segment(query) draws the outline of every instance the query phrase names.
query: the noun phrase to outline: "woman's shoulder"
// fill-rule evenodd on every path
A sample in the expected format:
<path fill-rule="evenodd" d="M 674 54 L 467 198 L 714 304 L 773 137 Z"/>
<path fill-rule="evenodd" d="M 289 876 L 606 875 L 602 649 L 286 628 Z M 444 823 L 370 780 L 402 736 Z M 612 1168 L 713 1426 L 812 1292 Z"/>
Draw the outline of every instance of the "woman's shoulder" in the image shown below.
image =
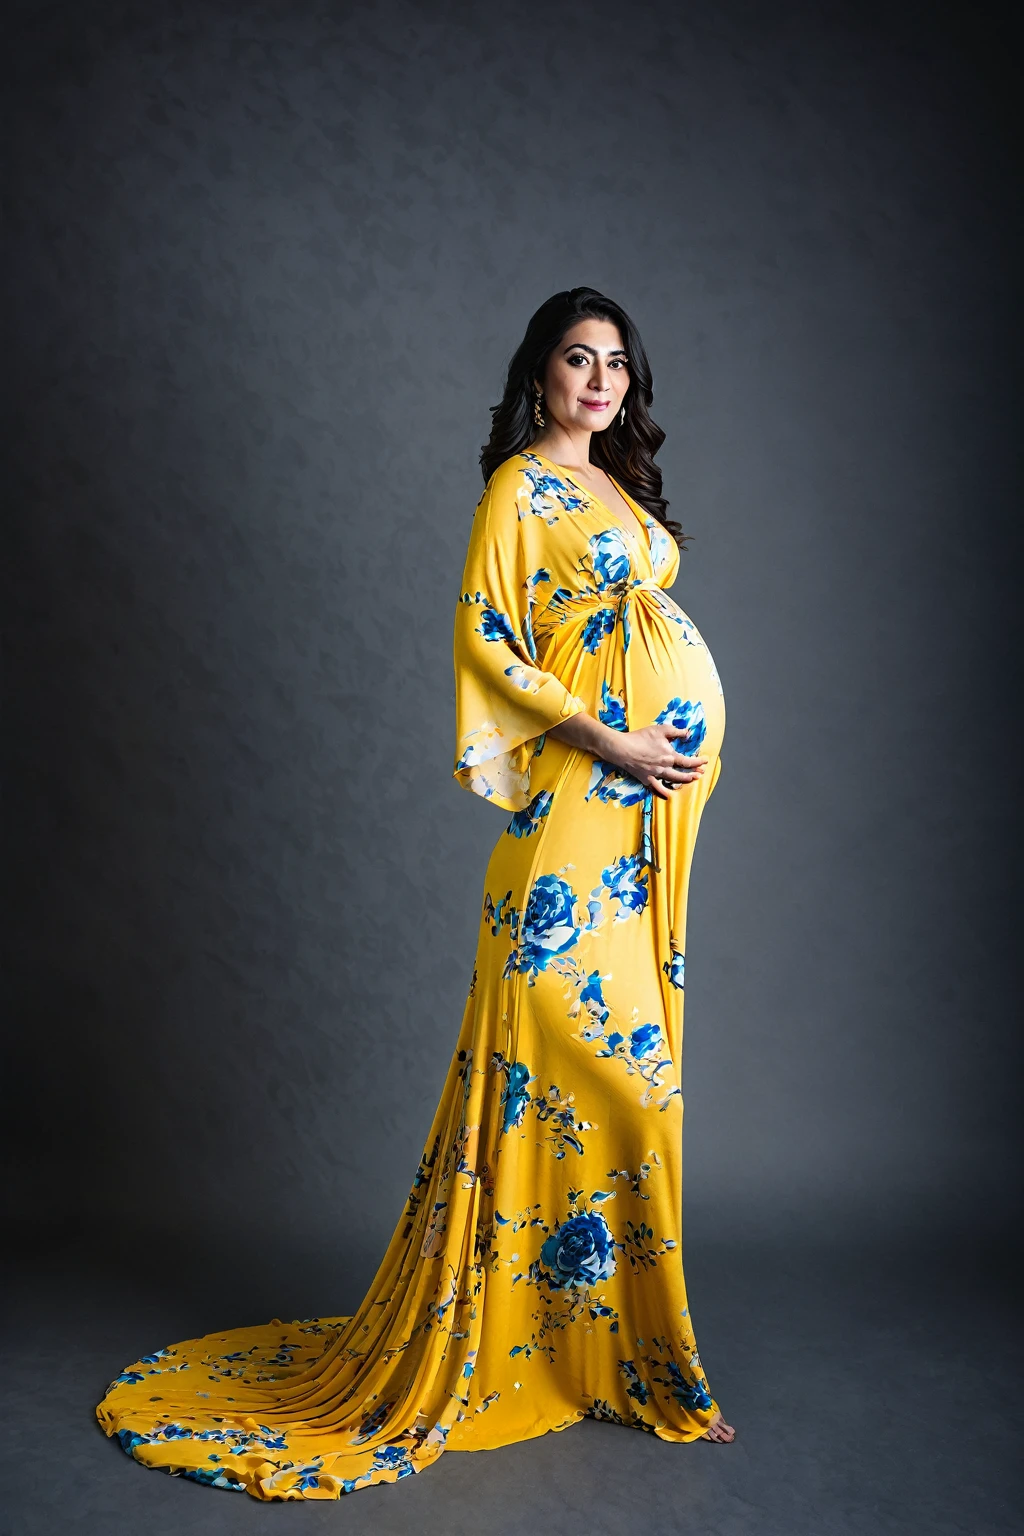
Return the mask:
<path fill-rule="evenodd" d="M 501 463 L 492 473 L 486 485 L 484 494 L 497 496 L 510 495 L 514 498 L 522 487 L 541 466 L 541 461 L 526 450 L 512 455 Z"/>
<path fill-rule="evenodd" d="M 574 512 L 586 506 L 587 497 L 562 476 L 554 464 L 526 449 L 503 461 L 494 471 L 489 479 L 482 499 L 495 508 L 514 508 L 520 518 L 535 514 L 545 522 L 553 525 L 561 512 Z"/>
<path fill-rule="evenodd" d="M 501 528 L 511 530 L 512 526 L 519 523 L 532 493 L 531 475 L 539 462 L 527 452 L 519 452 L 503 461 L 490 475 L 477 505 L 476 517 L 493 529 Z"/>

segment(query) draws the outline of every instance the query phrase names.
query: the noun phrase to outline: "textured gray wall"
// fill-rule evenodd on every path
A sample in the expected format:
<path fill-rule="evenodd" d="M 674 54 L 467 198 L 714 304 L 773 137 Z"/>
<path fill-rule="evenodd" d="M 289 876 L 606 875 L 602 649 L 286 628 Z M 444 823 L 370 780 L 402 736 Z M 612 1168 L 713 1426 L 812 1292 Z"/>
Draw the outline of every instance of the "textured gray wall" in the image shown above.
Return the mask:
<path fill-rule="evenodd" d="M 688 957 L 687 1202 L 726 1226 L 994 1211 L 1002 1194 L 1012 1121 L 1009 876 L 999 871 L 1011 819 L 1011 716 L 1002 669 L 1011 635 L 1010 256 L 1001 227 L 1006 151 L 965 34 L 909 10 L 872 18 L 861 6 L 542 4 L 32 6 L 12 47 L 17 160 L 12 226 L 17 302 L 6 372 L 14 394 L 11 644 L 15 1001 L 25 1028 L 14 1064 L 15 1217 L 56 1229 L 160 1227 L 200 1247 L 225 1234 L 285 1251 L 315 1242 L 371 1268 L 397 1218 L 448 1063 L 472 966 L 483 866 L 503 819 L 452 783 L 452 613 L 492 403 L 530 311 L 553 290 L 584 281 L 610 292 L 635 314 L 653 357 L 667 494 L 694 540 L 675 591 L 717 656 L 729 713 L 723 772 L 697 848 Z"/>

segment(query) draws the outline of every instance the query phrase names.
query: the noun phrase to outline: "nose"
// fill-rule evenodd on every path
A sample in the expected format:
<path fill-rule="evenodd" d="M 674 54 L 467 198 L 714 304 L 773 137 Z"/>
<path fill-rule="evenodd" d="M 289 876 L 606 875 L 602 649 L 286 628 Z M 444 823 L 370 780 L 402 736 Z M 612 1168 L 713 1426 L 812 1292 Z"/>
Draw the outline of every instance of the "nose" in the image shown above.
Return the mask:
<path fill-rule="evenodd" d="M 590 388 L 596 392 L 604 392 L 610 388 L 610 371 L 606 362 L 595 358 L 589 381 Z"/>

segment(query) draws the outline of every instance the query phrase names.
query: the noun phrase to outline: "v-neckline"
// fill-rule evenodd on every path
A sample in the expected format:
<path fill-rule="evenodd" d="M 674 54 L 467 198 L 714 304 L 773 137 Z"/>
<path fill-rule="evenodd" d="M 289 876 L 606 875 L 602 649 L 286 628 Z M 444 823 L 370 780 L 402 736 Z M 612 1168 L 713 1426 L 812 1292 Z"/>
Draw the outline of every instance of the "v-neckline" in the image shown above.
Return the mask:
<path fill-rule="evenodd" d="M 604 510 L 622 532 L 635 538 L 640 542 L 638 535 L 632 532 L 605 501 L 588 487 L 573 481 L 573 486 Z M 637 504 L 633 501 L 612 476 L 604 471 L 626 504 L 633 510 L 635 519 L 640 525 L 643 531 L 643 545 L 650 555 L 652 551 L 649 529 L 646 521 L 637 509 Z M 568 467 L 562 466 L 531 449 L 524 450 L 549 465 L 563 476 L 570 477 L 571 473 Z"/>

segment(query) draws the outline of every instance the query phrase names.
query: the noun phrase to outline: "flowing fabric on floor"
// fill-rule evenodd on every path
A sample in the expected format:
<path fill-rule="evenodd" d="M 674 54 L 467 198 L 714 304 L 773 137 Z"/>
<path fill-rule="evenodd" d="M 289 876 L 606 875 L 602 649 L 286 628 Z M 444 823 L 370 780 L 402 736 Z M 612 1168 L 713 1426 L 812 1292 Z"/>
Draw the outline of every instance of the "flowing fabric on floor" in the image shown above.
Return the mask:
<path fill-rule="evenodd" d="M 698 821 L 718 776 L 726 713 L 716 669 L 699 632 L 665 591 L 676 575 L 679 550 L 660 524 L 634 502 L 635 533 L 553 463 L 526 451 L 493 474 L 475 514 L 456 621 L 457 779 L 511 815 L 487 866 L 475 972 L 443 1092 L 406 1205 L 370 1289 L 354 1315 L 236 1328 L 147 1354 L 114 1379 L 96 1415 L 137 1462 L 264 1499 L 326 1498 L 423 1470 L 446 1449 L 486 1449 L 562 1429 L 589 1414 L 681 1442 L 699 1437 L 718 1413 L 698 1357 L 688 1309 L 681 1255 L 681 1062 L 687 886 Z M 657 798 L 615 768 L 544 733 L 583 707 L 619 731 L 665 721 L 691 732 L 678 749 L 709 758 L 704 778 Z"/>

